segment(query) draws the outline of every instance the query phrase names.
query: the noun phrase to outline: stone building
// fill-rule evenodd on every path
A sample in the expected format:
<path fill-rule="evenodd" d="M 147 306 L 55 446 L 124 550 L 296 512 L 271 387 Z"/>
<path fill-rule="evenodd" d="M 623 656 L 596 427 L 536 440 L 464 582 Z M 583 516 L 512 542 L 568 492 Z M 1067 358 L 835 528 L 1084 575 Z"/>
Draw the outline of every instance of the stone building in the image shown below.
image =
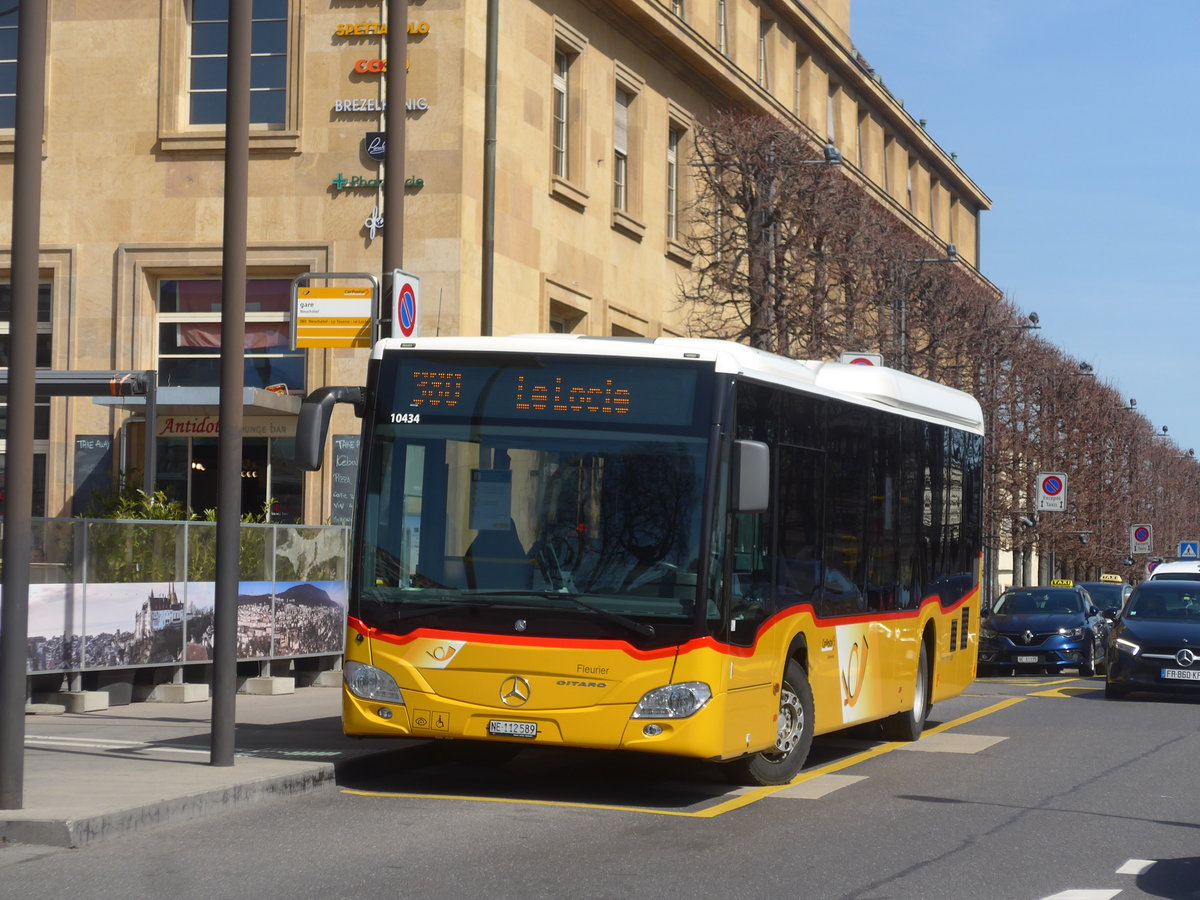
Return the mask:
<path fill-rule="evenodd" d="M 967 265 L 979 265 L 979 216 L 990 201 L 894 98 L 853 47 L 848 0 L 503 0 L 500 7 L 493 334 L 568 330 L 601 336 L 683 334 L 677 286 L 690 275 L 685 212 L 690 194 L 689 133 L 711 110 L 736 106 L 793 118 L 812 134 L 815 149 L 830 141 L 842 152 L 846 176 L 865 180 L 900 219 L 936 243 L 953 242 Z M 153 445 L 157 485 L 199 511 L 215 502 L 226 38 L 224 0 L 50 0 L 41 226 L 38 363 L 44 369 L 156 371 L 159 387 L 153 422 L 139 397 L 101 403 L 86 398 L 38 400 L 35 515 L 62 516 L 82 513 L 91 488 L 138 476 Z M 343 442 L 320 473 L 301 473 L 289 461 L 299 396 L 321 385 L 362 382 L 366 349 L 291 349 L 292 279 L 310 272 L 381 273 L 381 228 L 398 227 L 382 211 L 381 178 L 402 176 L 407 184 L 403 267 L 421 278 L 420 332 L 428 336 L 480 333 L 486 22 L 486 0 L 409 0 L 407 98 L 384 97 L 386 0 L 255 0 L 248 220 L 244 510 L 258 510 L 272 497 L 278 519 L 322 523 L 342 518 L 358 423 L 343 406 L 332 430 Z M 0 280 L 9 270 L 17 11 L 0 14 L 0 232 Z M 406 168 L 393 176 L 375 158 L 388 100 L 406 107 Z M 8 284 L 0 288 L 0 319 L 8 320 Z"/>

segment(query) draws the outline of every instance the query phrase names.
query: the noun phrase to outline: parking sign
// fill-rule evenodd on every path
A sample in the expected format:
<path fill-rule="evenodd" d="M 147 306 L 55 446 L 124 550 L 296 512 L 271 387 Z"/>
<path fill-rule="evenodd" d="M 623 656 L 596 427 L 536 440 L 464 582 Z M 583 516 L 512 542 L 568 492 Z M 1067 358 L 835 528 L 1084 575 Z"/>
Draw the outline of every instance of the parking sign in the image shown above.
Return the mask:
<path fill-rule="evenodd" d="M 1130 527 L 1130 554 L 1147 554 L 1153 552 L 1153 539 L 1152 524 L 1135 524 Z"/>
<path fill-rule="evenodd" d="M 1066 507 L 1067 487 L 1067 473 L 1053 472 L 1043 472 L 1038 475 L 1037 511 L 1065 511 Z"/>

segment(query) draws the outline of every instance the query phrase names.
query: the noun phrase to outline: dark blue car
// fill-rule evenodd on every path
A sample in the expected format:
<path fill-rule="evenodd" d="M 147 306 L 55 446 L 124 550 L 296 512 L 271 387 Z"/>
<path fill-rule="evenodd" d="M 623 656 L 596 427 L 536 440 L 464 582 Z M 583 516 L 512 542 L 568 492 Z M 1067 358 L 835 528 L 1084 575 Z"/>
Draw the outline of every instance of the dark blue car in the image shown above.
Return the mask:
<path fill-rule="evenodd" d="M 1108 664 L 1105 693 L 1108 698 L 1120 698 L 1129 692 L 1148 691 L 1200 694 L 1200 581 L 1154 579 L 1138 585 L 1117 620 L 1108 647 Z"/>
<path fill-rule="evenodd" d="M 1091 676 L 1104 666 L 1108 621 L 1103 617 L 1088 592 L 1069 582 L 1047 586 L 1010 588 L 1000 596 L 990 610 L 985 609 L 980 631 L 979 666 L 981 673 L 1011 674 L 1018 669 L 1055 670 L 1074 667 L 1081 675 Z"/>

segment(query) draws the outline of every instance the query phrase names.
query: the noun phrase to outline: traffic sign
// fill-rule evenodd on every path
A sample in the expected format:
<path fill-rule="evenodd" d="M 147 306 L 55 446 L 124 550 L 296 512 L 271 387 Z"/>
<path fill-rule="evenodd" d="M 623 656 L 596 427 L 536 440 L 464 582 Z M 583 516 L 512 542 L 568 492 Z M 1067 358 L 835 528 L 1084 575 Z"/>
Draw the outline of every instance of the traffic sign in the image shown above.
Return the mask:
<path fill-rule="evenodd" d="M 1067 473 L 1049 472 L 1044 472 L 1038 474 L 1038 492 L 1036 510 L 1041 511 L 1065 511 L 1067 494 Z"/>
<path fill-rule="evenodd" d="M 1193 560 L 1200 559 L 1200 541 L 1181 541 L 1178 546 L 1178 556 L 1183 559 L 1189 559 Z"/>
<path fill-rule="evenodd" d="M 1130 527 L 1130 554 L 1146 554 L 1153 552 L 1153 537 L 1152 524 L 1135 524 Z"/>
<path fill-rule="evenodd" d="M 419 336 L 420 301 L 420 277 L 399 269 L 394 269 L 392 283 L 392 338 L 407 338 Z"/>
<path fill-rule="evenodd" d="M 860 353 L 842 352 L 839 357 L 839 362 L 849 364 L 871 366 L 883 366 L 884 362 L 882 354 L 874 353 Z"/>

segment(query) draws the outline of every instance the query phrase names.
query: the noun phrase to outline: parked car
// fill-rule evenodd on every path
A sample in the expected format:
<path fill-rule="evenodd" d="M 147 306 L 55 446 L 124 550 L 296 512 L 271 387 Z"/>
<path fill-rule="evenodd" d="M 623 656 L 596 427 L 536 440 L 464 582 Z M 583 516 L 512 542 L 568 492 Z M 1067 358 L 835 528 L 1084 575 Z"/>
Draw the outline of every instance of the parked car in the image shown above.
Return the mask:
<path fill-rule="evenodd" d="M 1089 582 L 1076 582 L 1076 585 L 1084 589 L 1091 597 L 1097 607 L 1104 613 L 1112 611 L 1114 615 L 1120 611 L 1133 589 L 1121 576 L 1103 574 L 1099 581 Z"/>
<path fill-rule="evenodd" d="M 1081 675 L 1093 676 L 1105 660 L 1105 640 L 1109 625 L 1088 593 L 1069 581 L 1055 581 L 1046 586 L 1011 588 L 1002 593 L 989 610 L 985 608 L 980 631 L 979 664 L 981 670 L 989 669 L 1001 674 L 1010 674 L 1019 669 L 1052 669 L 1077 668 Z"/>
<path fill-rule="evenodd" d="M 1155 691 L 1200 693 L 1200 574 L 1196 580 L 1153 579 L 1137 586 L 1115 624 L 1108 643 L 1105 695 L 1110 698 L 1120 698 L 1130 691 Z"/>
<path fill-rule="evenodd" d="M 1200 580 L 1200 561 L 1192 560 L 1173 560 L 1160 563 L 1152 570 L 1149 580 Z"/>

